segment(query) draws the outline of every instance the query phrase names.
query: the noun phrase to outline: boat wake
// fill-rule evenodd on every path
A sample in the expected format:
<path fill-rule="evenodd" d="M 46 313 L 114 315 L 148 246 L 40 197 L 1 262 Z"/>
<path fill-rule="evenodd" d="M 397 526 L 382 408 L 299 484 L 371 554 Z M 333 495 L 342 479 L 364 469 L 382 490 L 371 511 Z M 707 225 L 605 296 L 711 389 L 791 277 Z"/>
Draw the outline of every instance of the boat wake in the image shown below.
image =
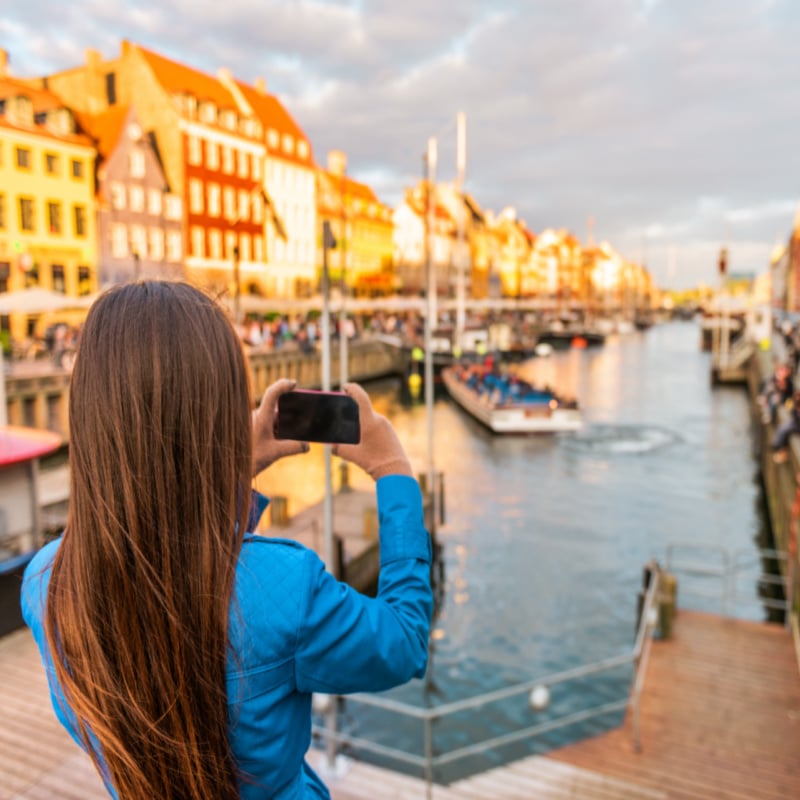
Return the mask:
<path fill-rule="evenodd" d="M 659 426 L 637 425 L 592 424 L 585 427 L 581 432 L 563 440 L 563 444 L 572 450 L 594 454 L 618 454 L 622 455 L 633 454 L 642 454 L 668 446 L 680 440 L 680 436 L 671 430 Z"/>

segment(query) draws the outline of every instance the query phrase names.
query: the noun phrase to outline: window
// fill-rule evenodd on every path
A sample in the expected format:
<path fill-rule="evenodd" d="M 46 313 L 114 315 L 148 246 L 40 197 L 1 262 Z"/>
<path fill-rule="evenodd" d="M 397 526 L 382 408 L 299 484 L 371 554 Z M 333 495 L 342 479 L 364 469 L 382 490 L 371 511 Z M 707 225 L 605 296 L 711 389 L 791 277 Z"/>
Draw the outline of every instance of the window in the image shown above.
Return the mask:
<path fill-rule="evenodd" d="M 129 190 L 130 209 L 134 212 L 143 212 L 145 207 L 145 200 L 144 189 L 139 186 L 131 186 Z"/>
<path fill-rule="evenodd" d="M 214 104 L 210 102 L 204 102 L 200 104 L 199 114 L 200 118 L 203 122 L 210 123 L 215 123 L 217 115 L 217 110 Z"/>
<path fill-rule="evenodd" d="M 116 104 L 116 87 L 115 72 L 110 72 L 105 74 L 105 84 L 107 101 L 110 106 Z"/>
<path fill-rule="evenodd" d="M 0 193 L 0 230 L 6 229 L 5 210 L 5 195 Z"/>
<path fill-rule="evenodd" d="M 167 195 L 165 202 L 165 217 L 169 220 L 181 220 L 182 214 L 182 206 L 180 197 L 173 195 Z"/>
<path fill-rule="evenodd" d="M 8 285 L 10 276 L 11 262 L 5 261 L 0 263 L 0 292 L 4 292 L 8 291 Z M 7 329 L 7 325 L 3 327 Z"/>
<path fill-rule="evenodd" d="M 151 258 L 155 260 L 162 260 L 164 257 L 164 232 L 159 228 L 149 228 L 149 253 Z"/>
<path fill-rule="evenodd" d="M 223 196 L 224 206 L 224 214 L 225 218 L 230 220 L 234 219 L 236 215 L 234 190 L 230 187 L 225 187 Z"/>
<path fill-rule="evenodd" d="M 147 232 L 143 225 L 132 225 L 130 229 L 131 247 L 132 253 L 140 258 L 146 258 L 148 253 L 147 244 Z"/>
<path fill-rule="evenodd" d="M 200 165 L 202 160 L 201 142 L 197 136 L 191 135 L 188 138 L 188 160 L 191 165 Z"/>
<path fill-rule="evenodd" d="M 231 231 L 226 231 L 225 238 L 225 256 L 228 258 L 236 257 L 238 254 L 235 252 L 237 248 L 237 238 L 235 233 Z"/>
<path fill-rule="evenodd" d="M 257 155 L 252 155 L 252 178 L 255 180 L 260 181 L 262 176 L 261 163 L 261 158 Z"/>
<path fill-rule="evenodd" d="M 273 149 L 277 149 L 279 142 L 279 135 L 276 129 L 268 129 L 267 139 L 269 147 Z"/>
<path fill-rule="evenodd" d="M 237 173 L 239 177 L 244 178 L 248 177 L 249 172 L 248 165 L 249 157 L 248 153 L 241 151 L 237 152 L 238 158 L 238 168 Z"/>
<path fill-rule="evenodd" d="M 294 138 L 289 134 L 284 134 L 282 138 L 282 147 L 284 152 L 288 154 L 294 154 Z"/>
<path fill-rule="evenodd" d="M 148 193 L 148 212 L 152 215 L 160 215 L 162 211 L 162 195 L 160 191 L 156 189 L 150 189 Z"/>
<path fill-rule="evenodd" d="M 170 231 L 167 235 L 167 259 L 172 262 L 179 262 L 182 258 L 182 239 L 180 231 Z"/>
<path fill-rule="evenodd" d="M 113 224 L 111 227 L 111 244 L 112 256 L 117 259 L 122 259 L 127 258 L 129 254 L 128 247 L 128 240 L 127 229 L 124 224 Z"/>
<path fill-rule="evenodd" d="M 65 276 L 64 271 L 64 266 L 59 264 L 52 264 L 51 269 L 52 287 L 54 291 L 62 293 L 66 292 Z"/>
<path fill-rule="evenodd" d="M 22 231 L 34 231 L 34 213 L 33 198 L 27 197 L 19 197 L 19 226 Z"/>
<path fill-rule="evenodd" d="M 83 296 L 91 294 L 92 287 L 91 284 L 91 273 L 89 268 L 85 266 L 78 266 L 78 295 Z"/>
<path fill-rule="evenodd" d="M 140 150 L 136 149 L 131 151 L 129 165 L 131 178 L 143 178 L 145 175 L 145 158 L 144 153 Z"/>
<path fill-rule="evenodd" d="M 209 169 L 218 170 L 220 162 L 219 149 L 219 145 L 215 142 L 206 142 L 206 164 Z"/>
<path fill-rule="evenodd" d="M 87 227 L 86 210 L 84 206 L 80 205 L 73 205 L 74 219 L 74 227 L 75 235 L 79 237 L 85 237 L 87 234 Z"/>
<path fill-rule="evenodd" d="M 82 160 L 76 159 L 71 159 L 71 175 L 73 179 L 82 179 L 84 174 L 84 165 Z"/>
<path fill-rule="evenodd" d="M 247 233 L 242 233 L 240 236 L 240 247 L 241 257 L 243 261 L 251 261 L 251 236 Z"/>
<path fill-rule="evenodd" d="M 124 184 L 114 181 L 116 182 L 111 182 L 109 188 L 112 208 L 118 210 L 124 209 L 126 205 L 126 192 Z"/>
<path fill-rule="evenodd" d="M 197 257 L 203 258 L 205 254 L 204 229 L 198 226 L 194 226 L 191 230 L 191 238 L 192 254 Z"/>
<path fill-rule="evenodd" d="M 30 169 L 31 161 L 31 152 L 28 148 L 16 147 L 16 166 L 21 169 Z"/>
<path fill-rule="evenodd" d="M 216 229 L 212 229 L 209 234 L 210 254 L 212 258 L 220 259 L 222 255 L 222 239 L 220 230 Z"/>
<path fill-rule="evenodd" d="M 255 261 L 260 262 L 264 261 L 263 244 L 263 238 L 260 236 L 256 236 L 253 241 L 254 245 L 254 251 Z"/>
<path fill-rule="evenodd" d="M 258 191 L 253 194 L 252 201 L 252 219 L 254 223 L 259 224 L 263 222 L 263 201 L 261 193 Z"/>
<path fill-rule="evenodd" d="M 309 151 L 308 144 L 305 140 L 301 140 L 298 144 L 297 151 L 298 149 L 298 154 L 300 158 L 305 159 L 308 157 Z"/>
<path fill-rule="evenodd" d="M 219 184 L 213 183 L 208 184 L 208 212 L 211 217 L 219 217 L 221 212 L 221 190 Z"/>
<path fill-rule="evenodd" d="M 234 171 L 234 157 L 232 147 L 225 145 L 222 147 L 223 165 L 223 171 L 227 174 L 232 174 Z"/>
<path fill-rule="evenodd" d="M 52 234 L 62 234 L 61 209 L 61 205 L 57 202 L 47 202 L 47 208 L 49 231 Z"/>
<path fill-rule="evenodd" d="M 238 218 L 241 220 L 248 220 L 250 215 L 250 194 L 245 190 L 240 190 L 238 194 Z"/>
<path fill-rule="evenodd" d="M 58 173 L 59 169 L 59 159 L 58 155 L 51 153 L 45 153 L 45 170 L 47 174 L 54 175 Z"/>
<path fill-rule="evenodd" d="M 204 207 L 203 196 L 203 185 L 201 181 L 196 179 L 192 179 L 189 184 L 190 196 L 190 211 L 195 214 L 199 214 L 203 212 Z"/>

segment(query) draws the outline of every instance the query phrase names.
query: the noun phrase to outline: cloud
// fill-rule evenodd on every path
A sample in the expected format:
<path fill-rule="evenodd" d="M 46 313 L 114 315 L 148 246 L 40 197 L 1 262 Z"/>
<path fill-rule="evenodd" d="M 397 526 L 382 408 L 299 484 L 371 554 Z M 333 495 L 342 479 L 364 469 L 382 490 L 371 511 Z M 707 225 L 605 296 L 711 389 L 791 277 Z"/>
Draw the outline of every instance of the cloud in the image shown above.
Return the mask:
<path fill-rule="evenodd" d="M 585 239 L 589 214 L 596 218 L 596 234 L 633 259 L 645 249 L 654 273 L 679 284 L 714 280 L 717 248 L 726 241 L 733 261 L 766 263 L 776 239 L 789 233 L 800 188 L 796 152 L 796 76 L 800 70 L 800 7 L 791 0 L 539 0 L 462 0 L 458 3 L 431 3 L 425 0 L 227 0 L 222 4 L 208 0 L 76 0 L 67 6 L 48 0 L 32 0 L 4 9 L 0 37 L 18 74 L 36 74 L 80 63 L 86 46 L 114 56 L 123 36 L 212 73 L 223 64 L 247 81 L 263 75 L 306 131 L 321 163 L 329 149 L 346 149 L 351 174 L 374 185 L 386 202 L 398 202 L 404 186 L 419 179 L 427 138 L 437 136 L 440 154 L 438 175 L 445 181 L 455 176 L 455 122 L 458 111 L 467 113 L 468 141 L 467 187 L 484 207 L 497 210 L 511 204 L 533 228 L 566 227 Z"/>

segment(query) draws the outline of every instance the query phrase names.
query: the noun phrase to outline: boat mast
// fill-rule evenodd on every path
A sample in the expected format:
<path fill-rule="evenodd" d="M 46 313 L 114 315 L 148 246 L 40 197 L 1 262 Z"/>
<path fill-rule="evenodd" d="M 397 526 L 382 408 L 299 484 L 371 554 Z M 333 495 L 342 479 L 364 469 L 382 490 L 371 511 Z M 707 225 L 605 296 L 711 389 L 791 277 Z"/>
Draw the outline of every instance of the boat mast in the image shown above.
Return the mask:
<path fill-rule="evenodd" d="M 457 259 L 456 288 L 456 328 L 454 344 L 463 348 L 463 336 L 465 328 L 465 269 L 468 262 L 465 251 L 465 219 L 466 207 L 464 199 L 464 186 L 466 162 L 466 121 L 464 112 L 459 112 L 457 118 L 457 167 L 456 194 L 458 201 L 458 231 L 456 255 Z"/>

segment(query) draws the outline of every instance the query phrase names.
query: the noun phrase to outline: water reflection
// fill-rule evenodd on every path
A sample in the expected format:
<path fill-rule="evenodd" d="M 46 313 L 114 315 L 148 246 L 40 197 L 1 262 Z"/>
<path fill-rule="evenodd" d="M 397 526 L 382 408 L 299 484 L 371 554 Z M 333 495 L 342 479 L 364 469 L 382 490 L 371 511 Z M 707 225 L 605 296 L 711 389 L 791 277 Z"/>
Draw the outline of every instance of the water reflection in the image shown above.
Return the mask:
<path fill-rule="evenodd" d="M 763 526 L 758 509 L 747 394 L 739 389 L 711 389 L 709 355 L 699 350 L 699 333 L 694 323 L 671 323 L 641 333 L 609 338 L 603 348 L 559 352 L 518 366 L 526 380 L 548 383 L 578 397 L 590 424 L 585 435 L 495 437 L 438 392 L 434 408 L 436 466 L 445 473 L 447 520 L 440 532 L 444 567 L 444 593 L 434 631 L 428 679 L 399 688 L 394 696 L 421 705 L 450 701 L 630 651 L 642 565 L 652 559 L 663 562 L 668 543 L 678 539 L 729 549 L 752 548 Z M 427 470 L 427 420 L 423 402 L 412 403 L 401 381 L 383 381 L 367 386 L 378 408 L 391 417 L 419 472 Z M 437 725 L 437 746 L 444 750 L 531 722 L 530 710 L 515 703 L 477 711 Z M 267 472 L 265 490 L 289 495 L 292 503 L 313 502 L 322 496 L 322 450 Z M 361 734 L 418 752 L 422 736 L 419 724 L 363 709 L 349 711 L 351 726 Z M 630 674 L 623 670 L 553 698 L 552 714 L 626 693 Z M 741 616 L 763 620 L 756 567 L 740 576 L 744 597 L 736 610 Z M 493 755 L 490 760 L 515 756 L 547 743 L 536 742 Z M 370 480 L 352 470 L 352 483 L 369 489 Z M 690 585 L 679 586 L 679 597 L 688 600 Z M 472 759 L 468 768 L 482 769 L 487 763 Z M 711 602 L 707 610 L 718 611 L 721 604 Z"/>

